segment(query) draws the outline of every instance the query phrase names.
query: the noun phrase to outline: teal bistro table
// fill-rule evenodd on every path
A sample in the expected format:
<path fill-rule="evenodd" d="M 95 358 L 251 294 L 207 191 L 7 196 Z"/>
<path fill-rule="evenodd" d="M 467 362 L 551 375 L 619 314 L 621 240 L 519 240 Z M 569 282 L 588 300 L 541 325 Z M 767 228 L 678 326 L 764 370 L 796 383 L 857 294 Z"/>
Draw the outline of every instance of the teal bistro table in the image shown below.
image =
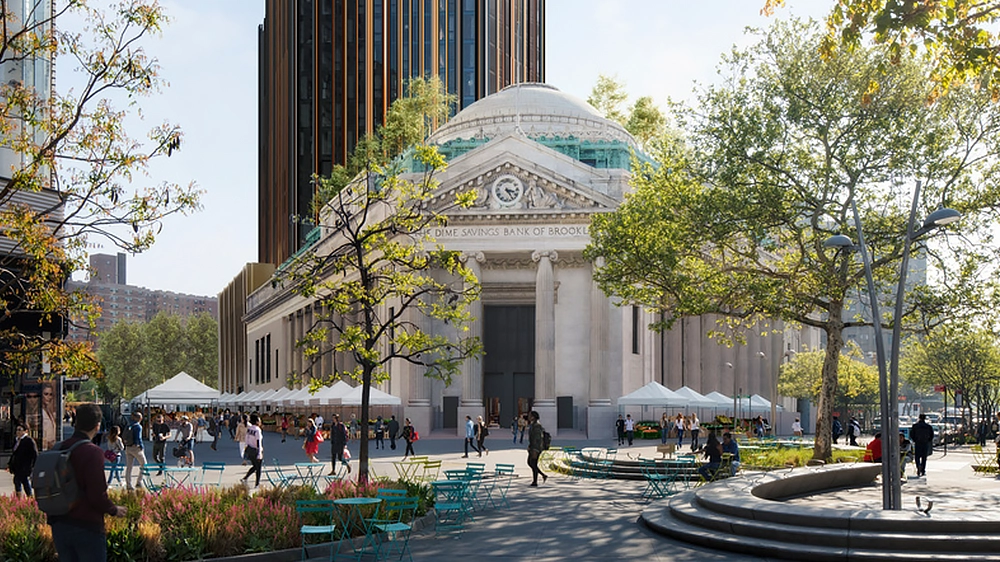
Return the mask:
<path fill-rule="evenodd" d="M 346 540 L 351 542 L 355 559 L 359 561 L 365 553 L 367 548 L 371 546 L 373 552 L 378 548 L 372 535 L 372 529 L 373 521 L 377 518 L 378 506 L 383 501 L 379 498 L 365 497 L 334 499 L 338 521 L 337 528 L 340 533 L 340 540 L 337 547 L 338 556 Z M 359 547 L 352 538 L 356 536 L 364 536 Z M 366 514 L 365 509 L 369 506 L 376 506 L 374 512 Z"/>

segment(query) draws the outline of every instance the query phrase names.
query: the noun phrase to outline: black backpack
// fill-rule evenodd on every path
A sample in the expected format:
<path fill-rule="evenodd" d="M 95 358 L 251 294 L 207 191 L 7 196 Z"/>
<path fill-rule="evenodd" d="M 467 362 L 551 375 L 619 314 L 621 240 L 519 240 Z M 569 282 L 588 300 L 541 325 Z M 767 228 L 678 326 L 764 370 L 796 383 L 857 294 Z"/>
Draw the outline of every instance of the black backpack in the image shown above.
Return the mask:
<path fill-rule="evenodd" d="M 132 446 L 135 444 L 134 439 L 134 428 L 132 424 L 126 426 L 122 434 L 122 438 L 124 446 Z"/>
<path fill-rule="evenodd" d="M 543 430 L 542 437 L 542 450 L 547 450 L 551 447 L 552 437 L 549 432 Z"/>
<path fill-rule="evenodd" d="M 481 436 L 485 438 L 485 437 L 489 435 L 489 430 L 486 424 L 485 423 L 481 425 Z"/>
<path fill-rule="evenodd" d="M 70 462 L 70 456 L 77 446 L 90 442 L 83 438 L 65 450 L 52 449 L 39 453 L 32 472 L 31 481 L 38 507 L 43 512 L 52 516 L 67 515 L 79 496 L 79 489 L 74 470 Z"/>

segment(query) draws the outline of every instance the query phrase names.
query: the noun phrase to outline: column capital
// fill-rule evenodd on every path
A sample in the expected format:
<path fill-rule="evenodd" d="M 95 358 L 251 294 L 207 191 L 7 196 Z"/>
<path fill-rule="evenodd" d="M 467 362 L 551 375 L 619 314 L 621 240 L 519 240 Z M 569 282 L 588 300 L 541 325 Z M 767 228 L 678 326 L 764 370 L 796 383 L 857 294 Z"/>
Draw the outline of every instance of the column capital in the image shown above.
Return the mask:
<path fill-rule="evenodd" d="M 550 262 L 554 262 L 558 261 L 558 252 L 554 250 L 537 250 L 532 253 L 532 260 L 535 262 L 539 262 L 543 258 L 548 258 Z"/>
<path fill-rule="evenodd" d="M 484 252 L 480 251 L 468 251 L 466 252 L 462 252 L 459 258 L 463 263 L 467 263 L 473 261 L 480 264 L 486 262 L 486 257 Z"/>

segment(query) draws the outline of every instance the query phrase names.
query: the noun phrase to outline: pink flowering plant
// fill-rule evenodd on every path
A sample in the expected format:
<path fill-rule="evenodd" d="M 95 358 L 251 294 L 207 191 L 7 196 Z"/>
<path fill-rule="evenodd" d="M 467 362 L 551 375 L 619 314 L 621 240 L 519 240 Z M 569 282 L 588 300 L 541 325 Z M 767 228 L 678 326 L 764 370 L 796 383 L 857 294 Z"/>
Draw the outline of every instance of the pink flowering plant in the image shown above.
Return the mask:
<path fill-rule="evenodd" d="M 262 490 L 251 497 L 243 487 L 217 489 L 173 488 L 154 493 L 141 490 L 129 492 L 114 489 L 108 493 L 116 504 L 126 506 L 127 517 L 106 517 L 109 561 L 146 560 L 152 562 L 196 560 L 294 548 L 301 544 L 299 515 L 295 512 L 295 501 L 307 499 L 334 499 L 377 495 L 380 487 L 403 487 L 396 483 L 374 483 L 358 485 L 350 481 L 333 482 L 321 495 L 309 486 Z M 50 527 L 32 498 L 0 497 L 0 559 L 4 562 L 57 562 Z M 429 508 L 427 487 L 414 487 L 409 493 L 420 498 L 421 514 Z M 361 516 L 370 517 L 374 515 L 373 505 Z"/>

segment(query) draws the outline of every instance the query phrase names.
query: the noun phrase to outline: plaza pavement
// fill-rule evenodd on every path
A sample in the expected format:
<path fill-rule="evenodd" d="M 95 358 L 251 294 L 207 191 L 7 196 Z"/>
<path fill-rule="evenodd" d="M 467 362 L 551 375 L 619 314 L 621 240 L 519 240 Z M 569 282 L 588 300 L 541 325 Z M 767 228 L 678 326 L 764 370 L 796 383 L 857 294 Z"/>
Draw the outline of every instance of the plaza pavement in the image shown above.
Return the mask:
<path fill-rule="evenodd" d="M 415 445 L 416 453 L 442 459 L 442 469 L 463 467 L 467 460 L 484 460 L 490 472 L 497 462 L 514 464 L 518 475 L 509 489 L 510 509 L 479 511 L 461 534 L 436 534 L 432 527 L 414 534 L 410 542 L 414 561 L 467 562 L 471 560 L 597 561 L 620 560 L 666 561 L 760 561 L 766 558 L 711 550 L 674 541 L 653 533 L 637 522 L 640 513 L 656 504 L 640 498 L 644 481 L 576 480 L 555 473 L 537 488 L 528 487 L 530 476 L 523 444 L 512 444 L 509 431 L 497 430 L 486 440 L 491 452 L 480 459 L 473 452 L 468 459 L 462 458 L 463 440 L 449 432 L 424 433 Z M 1000 508 L 1000 479 L 975 475 L 970 466 L 973 459 L 967 448 L 949 449 L 946 455 L 939 447 L 928 463 L 927 478 L 910 478 L 903 486 L 903 509 L 915 509 L 916 496 L 934 501 L 933 513 Z M 789 501 L 824 508 L 829 507 L 878 508 L 881 504 L 881 489 L 874 487 L 843 491 Z M 196 448 L 196 466 L 206 461 L 228 462 L 222 483 L 235 484 L 247 471 L 241 466 L 236 443 L 224 438 L 219 444 L 219 451 L 212 451 L 206 442 Z M 268 464 L 274 458 L 287 467 L 306 460 L 300 442 L 290 438 L 283 444 L 275 433 L 265 433 L 264 448 Z M 371 450 L 374 467 L 380 474 L 395 475 L 392 461 L 402 459 L 402 441 L 395 450 Z M 562 431 L 552 446 L 615 446 L 615 440 L 588 440 L 581 434 Z M 619 447 L 619 455 L 655 457 L 655 441 L 637 441 L 634 447 Z M 0 478 L 0 494 L 13 493 L 10 476 Z M 331 449 L 325 442 L 320 450 L 320 458 L 329 462 Z M 356 475 L 358 446 L 352 442 L 353 465 Z"/>

